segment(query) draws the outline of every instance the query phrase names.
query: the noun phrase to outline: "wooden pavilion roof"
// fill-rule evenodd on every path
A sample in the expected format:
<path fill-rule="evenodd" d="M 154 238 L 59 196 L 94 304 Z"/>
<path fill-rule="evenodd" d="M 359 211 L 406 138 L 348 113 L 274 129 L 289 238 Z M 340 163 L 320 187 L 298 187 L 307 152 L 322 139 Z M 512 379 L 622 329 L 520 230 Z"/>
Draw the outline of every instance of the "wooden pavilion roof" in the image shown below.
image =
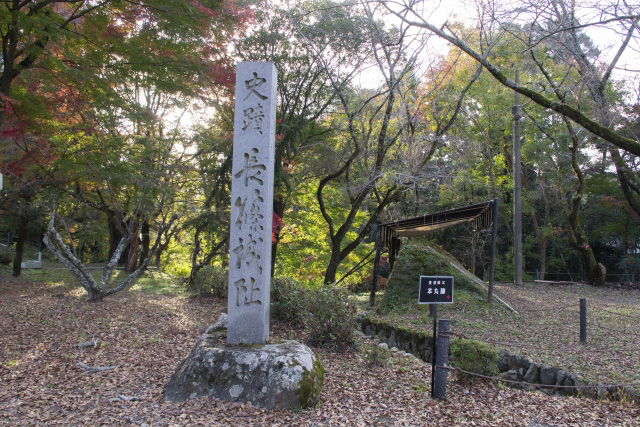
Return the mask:
<path fill-rule="evenodd" d="M 417 237 L 425 235 L 429 232 L 465 222 L 474 222 L 474 230 L 479 231 L 491 227 L 493 220 L 493 211 L 492 206 L 496 201 L 492 200 L 486 202 L 420 216 L 379 225 L 378 230 L 381 243 L 386 247 L 390 247 L 394 238 L 401 237 Z"/>

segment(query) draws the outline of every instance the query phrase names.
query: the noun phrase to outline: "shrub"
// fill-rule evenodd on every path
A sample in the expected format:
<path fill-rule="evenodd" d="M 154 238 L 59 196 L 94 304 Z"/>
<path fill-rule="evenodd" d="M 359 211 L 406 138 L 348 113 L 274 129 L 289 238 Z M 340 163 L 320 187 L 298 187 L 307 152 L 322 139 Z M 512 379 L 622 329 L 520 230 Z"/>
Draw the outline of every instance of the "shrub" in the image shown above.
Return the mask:
<path fill-rule="evenodd" d="M 228 269 L 216 266 L 207 265 L 200 270 L 191 284 L 187 289 L 190 293 L 201 296 L 223 298 L 227 298 L 228 292 Z"/>
<path fill-rule="evenodd" d="M 303 314 L 308 291 L 301 286 L 296 280 L 289 278 L 275 278 L 271 284 L 271 310 L 270 314 L 273 318 L 294 324 L 303 324 Z"/>
<path fill-rule="evenodd" d="M 308 291 L 304 306 L 303 321 L 305 327 L 309 333 L 308 342 L 312 345 L 326 346 L 339 350 L 347 346 L 351 346 L 354 341 L 354 333 L 356 308 L 349 300 L 348 291 L 344 288 L 328 285 L 315 290 Z"/>
<path fill-rule="evenodd" d="M 13 251 L 9 248 L 4 246 L 0 246 L 0 264 L 7 265 L 11 264 L 13 260 Z"/>
<path fill-rule="evenodd" d="M 499 357 L 499 352 L 485 343 L 475 340 L 457 339 L 452 341 L 450 348 L 450 352 L 453 360 L 453 365 L 463 370 L 483 375 L 492 376 L 498 374 L 497 364 Z"/>
<path fill-rule="evenodd" d="M 383 367 L 390 364 L 390 353 L 388 349 L 383 348 L 378 345 L 371 346 L 365 346 L 363 353 L 363 357 L 370 367 L 375 366 Z"/>

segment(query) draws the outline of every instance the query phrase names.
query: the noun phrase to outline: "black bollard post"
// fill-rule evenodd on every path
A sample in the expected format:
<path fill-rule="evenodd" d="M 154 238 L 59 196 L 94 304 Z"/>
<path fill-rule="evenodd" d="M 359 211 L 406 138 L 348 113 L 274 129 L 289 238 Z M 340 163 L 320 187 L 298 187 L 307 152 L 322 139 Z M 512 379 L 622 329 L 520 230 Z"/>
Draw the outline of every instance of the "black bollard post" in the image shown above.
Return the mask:
<path fill-rule="evenodd" d="M 581 298 L 580 301 L 580 343 L 585 344 L 587 339 L 587 313 L 586 298 Z"/>
<path fill-rule="evenodd" d="M 438 366 L 448 366 L 450 321 L 451 320 L 443 319 L 439 321 L 438 328 L 437 349 L 436 358 L 436 370 L 434 374 L 434 391 L 432 396 L 433 398 L 444 399 L 446 398 L 446 383 L 448 372 L 448 370 L 443 368 L 438 368 Z"/>
<path fill-rule="evenodd" d="M 437 342 L 436 338 L 437 334 L 437 304 L 430 304 L 430 315 L 433 319 L 433 329 L 432 334 L 431 353 L 432 369 L 431 388 L 431 397 L 434 398 L 435 396 L 435 380 L 436 360 Z"/>

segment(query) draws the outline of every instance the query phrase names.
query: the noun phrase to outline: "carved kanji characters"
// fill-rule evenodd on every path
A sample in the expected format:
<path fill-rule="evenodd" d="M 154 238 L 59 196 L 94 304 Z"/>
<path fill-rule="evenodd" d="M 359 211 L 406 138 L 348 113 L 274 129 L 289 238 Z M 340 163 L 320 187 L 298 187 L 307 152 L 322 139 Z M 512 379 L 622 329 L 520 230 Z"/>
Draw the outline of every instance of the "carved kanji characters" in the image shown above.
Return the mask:
<path fill-rule="evenodd" d="M 244 99 L 245 101 L 252 95 L 256 96 L 261 100 L 265 100 L 269 98 L 256 90 L 265 83 L 267 79 L 258 77 L 257 73 L 253 71 L 253 78 L 245 81 L 245 87 L 249 91 Z"/>
<path fill-rule="evenodd" d="M 235 225 L 241 230 L 244 223 L 248 225 L 250 230 L 255 232 L 264 229 L 262 223 L 265 216 L 260 213 L 261 205 L 264 201 L 260 194 L 260 190 L 255 189 L 251 194 L 251 196 L 245 198 L 237 197 L 234 203 L 239 209 L 239 212 L 235 222 Z"/>
<path fill-rule="evenodd" d="M 262 126 L 265 115 L 264 116 L 263 106 L 259 103 L 254 107 L 250 107 L 243 110 L 243 125 L 242 130 L 245 131 L 249 129 L 253 129 L 257 131 L 262 135 L 263 133 Z"/>
<path fill-rule="evenodd" d="M 239 244 L 233 250 L 234 254 L 236 254 L 235 268 L 240 270 L 243 266 L 250 267 L 254 262 L 258 268 L 259 273 L 262 274 L 262 257 L 256 252 L 256 245 L 265 241 L 259 236 L 256 241 L 252 234 L 248 234 L 247 239 L 239 238 Z"/>
<path fill-rule="evenodd" d="M 250 153 L 244 153 L 244 159 L 242 169 L 233 175 L 238 179 L 243 178 L 243 182 L 245 187 L 249 185 L 249 180 L 256 181 L 261 187 L 263 184 L 263 179 L 261 178 L 263 173 L 266 169 L 265 165 L 260 163 L 257 157 L 259 150 L 256 148 L 252 148 Z"/>
<path fill-rule="evenodd" d="M 237 291 L 236 296 L 236 306 L 256 304 L 261 305 L 262 301 L 253 294 L 259 293 L 258 294 L 259 297 L 260 288 L 255 287 L 256 278 L 250 277 L 248 282 L 243 278 L 235 282 L 234 283 Z"/>

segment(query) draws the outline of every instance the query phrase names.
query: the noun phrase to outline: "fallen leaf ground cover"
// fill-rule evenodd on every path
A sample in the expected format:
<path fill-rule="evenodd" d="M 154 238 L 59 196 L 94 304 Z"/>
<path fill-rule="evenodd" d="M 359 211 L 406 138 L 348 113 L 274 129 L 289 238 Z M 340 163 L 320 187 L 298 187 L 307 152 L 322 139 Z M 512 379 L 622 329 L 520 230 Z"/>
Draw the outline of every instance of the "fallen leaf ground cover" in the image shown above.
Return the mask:
<path fill-rule="evenodd" d="M 486 342 L 496 349 L 528 357 L 539 363 L 563 368 L 567 372 L 576 374 L 590 381 L 608 384 L 640 384 L 640 290 L 617 289 L 608 287 L 595 287 L 584 284 L 552 284 L 531 282 L 521 286 L 510 284 L 498 284 L 494 292 L 518 312 L 513 313 L 495 301 L 491 306 L 486 301 L 486 294 L 465 289 L 456 290 L 454 304 L 438 306 L 438 317 L 451 320 L 451 330 L 461 336 Z M 390 312 L 372 316 L 395 325 L 421 330 L 430 330 L 432 322 L 427 305 L 414 304 L 397 307 Z M 587 344 L 580 344 L 579 298 L 587 298 Z M 360 298 L 361 304 L 368 303 L 368 299 Z"/>
<path fill-rule="evenodd" d="M 180 293 L 161 293 L 139 290 L 116 294 L 99 303 L 88 303 L 82 290 L 67 285 L 15 279 L 0 271 L 0 426 L 386 426 L 586 426 L 640 426 L 640 408 L 634 405 L 585 399 L 550 397 L 541 393 L 516 390 L 481 381 L 471 383 L 451 377 L 448 383 L 448 400 L 435 402 L 429 398 L 430 366 L 411 358 L 389 353 L 389 362 L 380 366 L 370 366 L 366 350 L 373 342 L 364 340 L 357 349 L 336 354 L 317 347 L 313 349 L 327 370 L 321 402 L 315 409 L 296 411 L 268 411 L 245 404 L 230 403 L 212 398 L 200 398 L 177 404 L 160 402 L 162 390 L 180 360 L 188 354 L 199 335 L 217 319 L 224 306 L 222 300 L 190 298 Z M 304 337 L 304 332 L 279 323 L 272 323 L 272 335 L 276 338 Z M 90 366 L 118 366 L 108 371 L 84 375 L 78 361 Z M 77 344 L 95 340 L 99 345 L 81 348 Z"/>

